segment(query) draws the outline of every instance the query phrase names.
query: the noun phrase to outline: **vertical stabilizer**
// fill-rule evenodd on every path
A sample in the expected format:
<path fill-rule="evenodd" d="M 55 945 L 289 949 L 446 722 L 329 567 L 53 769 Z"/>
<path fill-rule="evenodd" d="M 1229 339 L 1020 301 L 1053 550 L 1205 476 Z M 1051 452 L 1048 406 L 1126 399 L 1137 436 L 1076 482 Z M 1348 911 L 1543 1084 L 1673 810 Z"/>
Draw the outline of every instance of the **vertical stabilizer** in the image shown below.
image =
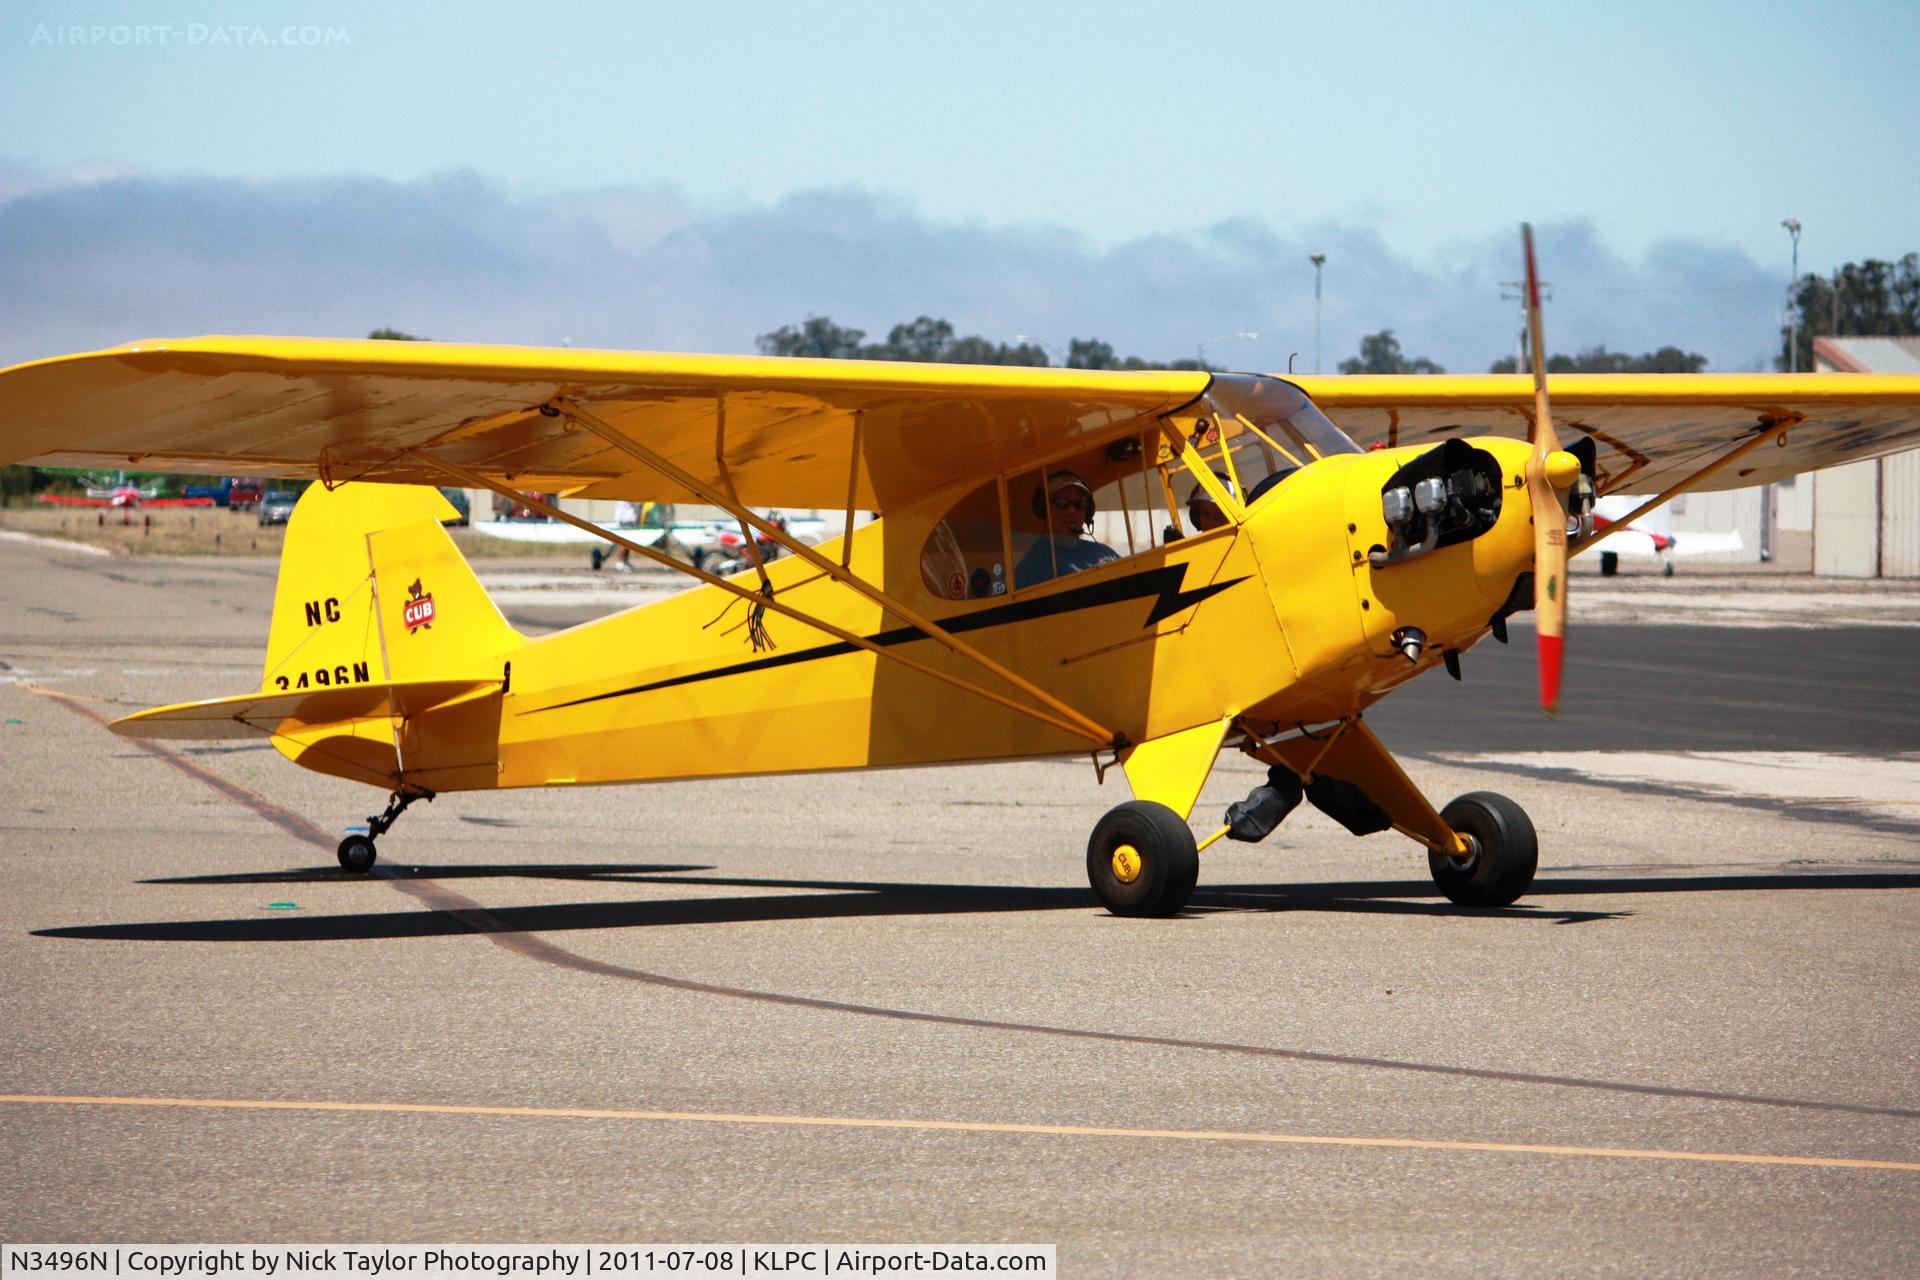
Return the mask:
<path fill-rule="evenodd" d="M 523 640 L 505 621 L 439 522 L 457 513 L 433 487 L 348 483 L 331 490 L 315 484 L 302 496 L 289 521 L 274 604 L 262 688 L 269 692 L 434 679 L 499 679 L 504 662 Z"/>

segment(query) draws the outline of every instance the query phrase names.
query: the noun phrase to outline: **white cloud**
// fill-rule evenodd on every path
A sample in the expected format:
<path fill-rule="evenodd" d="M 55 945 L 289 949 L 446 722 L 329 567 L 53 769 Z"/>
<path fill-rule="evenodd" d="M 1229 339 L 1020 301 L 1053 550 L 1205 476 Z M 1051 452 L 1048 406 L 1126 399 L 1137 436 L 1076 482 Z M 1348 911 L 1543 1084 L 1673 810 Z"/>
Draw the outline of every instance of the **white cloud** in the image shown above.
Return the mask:
<path fill-rule="evenodd" d="M 1210 359 L 1243 367 L 1312 367 L 1314 252 L 1326 252 L 1325 367 L 1356 350 L 1360 335 L 1391 326 L 1409 354 L 1427 355 L 1454 371 L 1478 371 L 1512 349 L 1518 307 L 1500 300 L 1500 282 L 1518 274 L 1518 230 L 1502 228 L 1416 264 L 1365 224 L 1327 224 L 1290 236 L 1250 218 L 1130 240 L 1105 250 L 1065 228 L 941 222 L 888 195 L 854 187 L 801 191 L 773 204 L 714 211 L 667 184 L 543 194 L 513 191 L 464 170 L 404 184 L 354 176 L 254 182 L 93 170 L 50 171 L 0 159 L 0 357 L 10 362 L 153 336 L 238 332 L 356 336 L 383 324 L 448 340 L 749 352 L 756 335 L 818 313 L 881 335 L 891 324 L 929 313 L 1000 341 L 1031 334 L 1062 348 L 1070 337 L 1102 337 L 1122 352 L 1164 359 L 1190 355 L 1205 342 Z M 1555 351 L 1601 344 L 1636 352 L 1670 343 L 1708 354 L 1715 368 L 1748 368 L 1772 349 L 1783 286 L 1736 249 L 1673 240 L 1630 262 L 1606 248 L 1593 225 L 1577 222 L 1541 227 L 1542 268 L 1555 285 L 1547 332 Z M 1221 336 L 1257 330 L 1257 343 Z"/>
<path fill-rule="evenodd" d="M 20 159 L 0 155 L 0 203 L 38 191 L 53 190 L 130 176 L 135 172 L 130 166 L 104 161 L 95 161 L 52 167 Z"/>

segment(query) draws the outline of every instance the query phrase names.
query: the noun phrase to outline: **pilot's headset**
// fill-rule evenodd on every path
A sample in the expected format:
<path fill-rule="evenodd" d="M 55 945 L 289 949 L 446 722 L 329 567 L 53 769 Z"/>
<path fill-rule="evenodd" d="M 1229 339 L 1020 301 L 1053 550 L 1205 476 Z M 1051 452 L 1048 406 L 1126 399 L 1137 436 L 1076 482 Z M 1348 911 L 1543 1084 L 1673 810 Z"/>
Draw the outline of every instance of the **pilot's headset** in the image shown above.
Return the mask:
<path fill-rule="evenodd" d="M 1203 504 L 1212 508 L 1220 517 L 1219 522 L 1211 527 L 1218 527 L 1228 522 L 1212 495 L 1196 480 L 1187 502 L 1189 521 L 1196 530 L 1203 530 L 1199 517 L 1198 510 Z M 1239 496 L 1237 488 L 1230 478 L 1215 469 L 1212 474 L 1229 496 L 1237 500 Z"/>
<path fill-rule="evenodd" d="M 1078 496 L 1084 504 L 1083 530 L 1091 530 L 1096 507 L 1092 491 L 1085 481 L 1074 472 L 1063 470 L 1050 473 L 1044 487 L 1036 486 L 1031 499 L 1031 507 L 1034 515 L 1044 521 L 1049 520 L 1048 507 L 1064 496 Z"/>

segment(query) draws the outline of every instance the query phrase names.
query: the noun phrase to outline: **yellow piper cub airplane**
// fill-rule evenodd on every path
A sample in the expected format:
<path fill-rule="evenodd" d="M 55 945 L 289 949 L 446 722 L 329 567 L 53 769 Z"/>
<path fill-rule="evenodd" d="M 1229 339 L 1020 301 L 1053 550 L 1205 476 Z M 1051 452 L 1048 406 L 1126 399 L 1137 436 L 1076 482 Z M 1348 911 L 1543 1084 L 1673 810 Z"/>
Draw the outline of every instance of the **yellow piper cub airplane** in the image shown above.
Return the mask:
<path fill-rule="evenodd" d="M 1173 914 L 1189 900 L 1199 866 L 1190 813 L 1220 750 L 1231 747 L 1269 765 L 1269 777 L 1212 837 L 1263 838 L 1304 794 L 1359 834 L 1394 828 L 1425 847 L 1440 891 L 1468 907 L 1507 906 L 1532 882 L 1538 846 L 1526 813 L 1503 796 L 1473 792 L 1436 811 L 1362 720 L 1373 701 L 1504 629 L 1510 614 L 1539 605 L 1544 701 L 1555 701 L 1567 550 L 1592 544 L 1584 519 L 1590 494 L 1734 487 L 1920 444 L 1920 378 L 1856 376 L 1597 376 L 1556 379 L 1559 425 L 1580 439 L 1561 451 L 1543 377 L 1314 378 L 894 364 L 329 340 L 212 337 L 145 342 L 0 371 L 0 462 L 316 478 L 290 520 L 258 691 L 136 713 L 113 726 L 130 737 L 264 736 L 298 765 L 389 790 L 388 808 L 338 849 L 343 867 L 368 871 L 380 837 L 412 801 L 452 792 L 1090 754 L 1100 776 L 1118 762 L 1135 796 L 1098 821 L 1086 853 L 1097 898 L 1116 914 Z M 508 625 L 443 529 L 445 483 L 488 488 L 698 579 L 696 589 L 552 635 L 529 639 Z M 548 505 L 531 492 L 717 505 L 791 554 L 722 580 Z M 801 544 L 749 508 L 838 508 L 882 517 L 820 547 Z M 1365 450 L 1322 407 L 1376 444 Z"/>

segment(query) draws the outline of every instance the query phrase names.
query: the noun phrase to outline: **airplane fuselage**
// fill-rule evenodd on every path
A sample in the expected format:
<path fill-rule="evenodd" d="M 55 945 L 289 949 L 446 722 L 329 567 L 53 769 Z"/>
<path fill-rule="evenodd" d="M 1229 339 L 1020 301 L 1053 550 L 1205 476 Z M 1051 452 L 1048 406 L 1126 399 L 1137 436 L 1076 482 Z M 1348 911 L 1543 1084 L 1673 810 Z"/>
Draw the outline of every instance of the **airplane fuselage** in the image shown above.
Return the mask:
<path fill-rule="evenodd" d="M 1482 636 L 1532 561 L 1530 514 L 1515 484 L 1525 467 L 1526 445 L 1495 439 L 1470 442 L 1490 457 L 1503 486 L 1496 519 L 1481 533 L 1392 564 L 1374 564 L 1397 541 L 1382 512 L 1382 487 L 1427 447 L 1322 457 L 1253 504 L 1245 520 L 1008 595 L 965 601 L 935 599 L 920 580 L 919 551 L 950 500 L 940 495 L 855 530 L 847 567 L 1131 744 L 1235 715 L 1279 727 L 1345 718 Z M 504 686 L 410 718 L 394 734 L 318 726 L 277 738 L 284 753 L 306 766 L 392 788 L 402 781 L 431 790 L 611 783 L 1081 754 L 1092 749 L 1085 738 L 1012 712 L 787 616 L 766 614 L 770 651 L 748 644 L 748 605 L 719 587 L 704 586 L 549 636 L 526 640 L 494 618 L 496 640 L 471 665 L 506 676 Z M 463 614 L 493 607 L 480 592 L 449 596 L 451 543 L 422 558 L 419 539 L 395 539 L 391 554 L 370 538 L 387 667 L 446 673 L 432 646 L 460 643 Z M 777 598 L 800 612 L 985 689 L 1019 698 L 1018 691 L 795 557 L 767 565 Z M 442 588 L 431 626 L 408 625 L 403 586 Z M 1412 658 L 1401 642 L 1411 627 L 1424 638 Z M 310 608 L 311 601 L 283 600 L 275 611 Z M 837 563 L 843 548 L 836 541 L 818 549 Z"/>

